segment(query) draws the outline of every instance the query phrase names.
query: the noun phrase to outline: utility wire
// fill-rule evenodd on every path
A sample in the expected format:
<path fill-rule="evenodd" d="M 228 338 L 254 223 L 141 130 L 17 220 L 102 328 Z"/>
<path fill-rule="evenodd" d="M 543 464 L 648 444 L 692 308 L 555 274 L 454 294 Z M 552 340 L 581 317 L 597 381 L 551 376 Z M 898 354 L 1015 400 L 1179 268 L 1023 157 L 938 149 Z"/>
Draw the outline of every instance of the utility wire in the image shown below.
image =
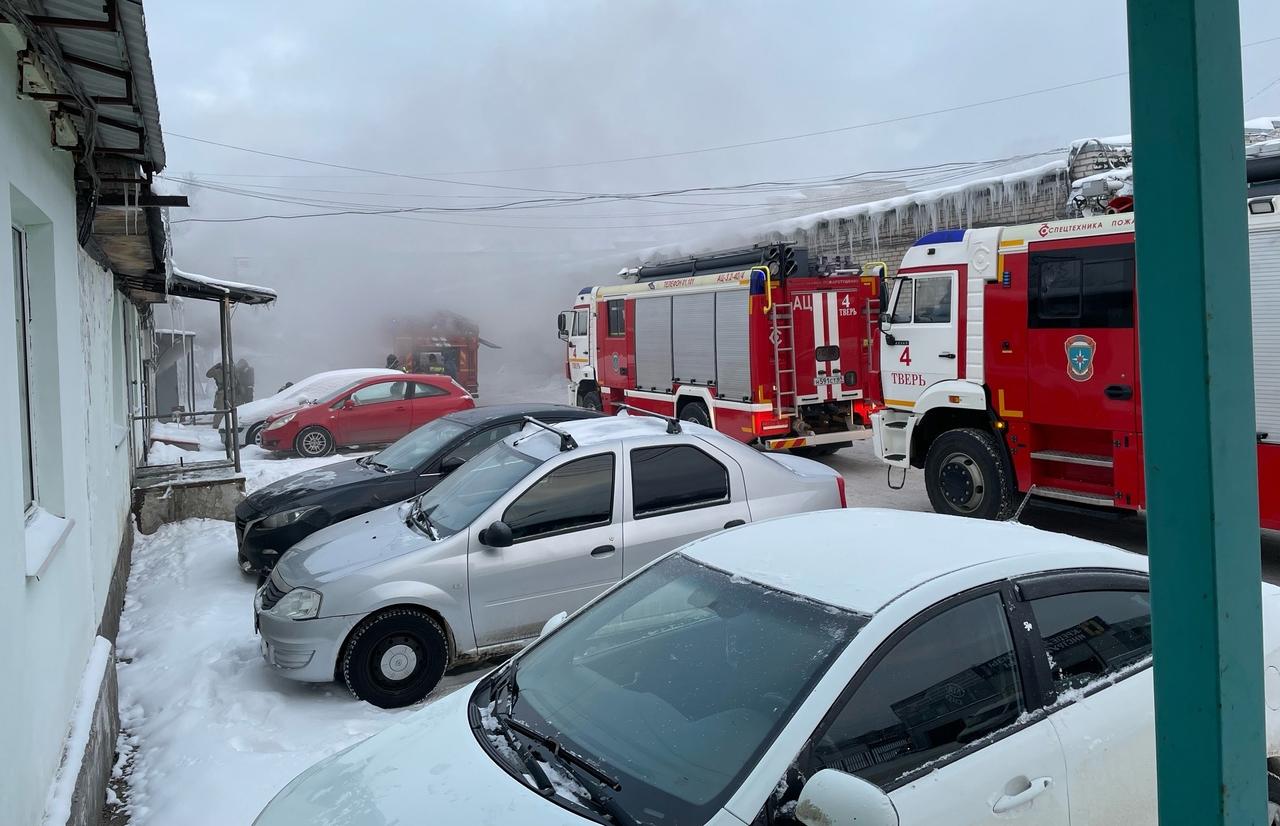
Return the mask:
<path fill-rule="evenodd" d="M 1127 70 L 958 105 L 828 129 L 715 146 L 602 160 L 572 162 L 521 167 L 413 175 L 344 165 L 265 151 L 172 132 L 165 133 L 173 137 L 269 157 L 370 174 L 409 178 L 447 184 L 517 191 L 554 192 L 561 194 L 589 194 L 581 192 L 524 188 L 445 179 L 437 176 L 444 175 L 492 174 L 584 167 L 688 156 L 804 139 L 865 129 L 1018 100 L 1128 76 Z M 1241 44 L 1243 49 L 1280 40 L 1278 36 Z"/>

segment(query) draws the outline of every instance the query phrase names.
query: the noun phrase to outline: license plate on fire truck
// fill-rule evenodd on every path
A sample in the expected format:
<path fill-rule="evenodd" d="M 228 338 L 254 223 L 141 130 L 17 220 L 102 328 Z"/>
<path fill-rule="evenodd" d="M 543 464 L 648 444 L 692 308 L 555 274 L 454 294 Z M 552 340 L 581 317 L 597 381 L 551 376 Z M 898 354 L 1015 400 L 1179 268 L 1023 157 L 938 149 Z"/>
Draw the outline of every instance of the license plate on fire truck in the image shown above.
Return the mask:
<path fill-rule="evenodd" d="M 841 377 L 837 376 L 816 376 L 814 382 L 816 386 L 839 386 L 843 383 Z"/>

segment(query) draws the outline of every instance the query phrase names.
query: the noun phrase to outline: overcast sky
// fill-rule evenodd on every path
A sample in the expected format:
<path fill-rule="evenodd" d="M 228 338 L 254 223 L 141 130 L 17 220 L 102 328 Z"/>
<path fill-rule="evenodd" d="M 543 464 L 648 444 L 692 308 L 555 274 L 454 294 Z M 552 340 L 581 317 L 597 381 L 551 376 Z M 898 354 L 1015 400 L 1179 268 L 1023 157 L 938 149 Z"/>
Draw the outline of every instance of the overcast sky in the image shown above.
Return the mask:
<path fill-rule="evenodd" d="M 808 138 L 663 158 L 519 171 L 499 171 L 659 155 L 834 129 L 928 112 L 1095 78 L 1126 70 L 1124 2 L 1084 0 L 1069 4 L 1017 0 L 944 4 L 933 2 L 595 0 L 488 0 L 482 3 L 223 2 L 147 4 L 147 20 L 168 158 L 167 177 L 188 179 L 193 209 L 173 211 L 173 220 L 234 218 L 380 207 L 470 207 L 577 193 L 623 193 L 802 179 L 1044 151 L 1078 138 L 1128 132 L 1127 80 L 1122 77 L 1000 103 Z M 271 285 L 282 293 L 277 308 L 237 312 L 237 349 L 255 360 L 260 394 L 315 370 L 379 363 L 389 348 L 388 320 L 446 307 L 478 319 L 484 334 L 507 348 L 483 355 L 482 391 L 515 384 L 544 386 L 563 373 L 553 317 L 585 283 L 610 281 L 626 252 L 741 229 L 789 207 L 763 207 L 764 197 L 691 194 L 650 203 L 564 204 L 515 211 L 413 214 L 174 224 L 175 261 L 185 269 Z M 1280 76 L 1280 40 L 1244 49 L 1244 89 L 1249 117 L 1280 112 Z M 1280 2 L 1240 0 L 1245 42 L 1280 36 Z M 402 176 L 328 168 L 194 142 L 179 135 Z M 207 308 L 187 306 L 188 326 L 207 329 Z M 313 200 L 308 206 L 262 199 Z M 250 191 L 256 198 L 209 188 Z"/>

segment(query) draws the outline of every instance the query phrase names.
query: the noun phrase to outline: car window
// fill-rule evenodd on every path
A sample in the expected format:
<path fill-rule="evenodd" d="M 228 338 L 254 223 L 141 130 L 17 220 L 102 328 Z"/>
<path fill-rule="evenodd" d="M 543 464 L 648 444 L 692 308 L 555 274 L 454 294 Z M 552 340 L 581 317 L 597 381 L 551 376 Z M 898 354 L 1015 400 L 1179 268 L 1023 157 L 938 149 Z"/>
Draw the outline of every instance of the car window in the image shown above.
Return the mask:
<path fill-rule="evenodd" d="M 550 534 L 608 524 L 612 517 L 614 473 L 614 454 L 606 453 L 575 460 L 552 470 L 535 483 L 507 508 L 502 519 L 511 527 L 513 538 L 516 542 Z"/>
<path fill-rule="evenodd" d="M 406 382 L 400 381 L 383 382 L 367 386 L 354 392 L 351 397 L 358 405 L 363 405 L 404 399 L 406 392 Z"/>
<path fill-rule="evenodd" d="M 833 768 L 858 775 L 882 787 L 911 771 L 954 752 L 967 744 L 1013 723 L 1025 707 L 1019 684 L 1018 670 L 1001 595 L 992 593 L 952 607 L 918 625 L 894 645 L 854 691 L 829 727 L 816 739 L 813 756 L 819 768 Z"/>
<path fill-rule="evenodd" d="M 493 427 L 472 436 L 448 454 L 444 461 L 448 461 L 452 459 L 460 459 L 464 462 L 468 461 L 491 445 L 522 429 L 524 422 L 517 422 Z"/>
<path fill-rule="evenodd" d="M 1042 251 L 1034 250 L 1029 256 L 1028 289 L 1028 324 L 1033 328 L 1132 328 L 1134 324 L 1135 255 L 1133 243 Z"/>
<path fill-rule="evenodd" d="M 440 418 L 411 432 L 383 450 L 373 455 L 371 460 L 393 471 L 405 471 L 416 467 L 425 460 L 434 455 L 452 441 L 470 430 L 466 425 L 444 418 Z"/>
<path fill-rule="evenodd" d="M 918 277 L 914 279 L 915 285 L 914 290 L 915 294 L 914 311 L 912 316 L 914 323 L 950 323 L 951 317 L 952 279 L 949 274 L 940 276 Z"/>
<path fill-rule="evenodd" d="M 913 300 L 914 292 L 914 279 L 904 278 L 898 281 L 898 287 L 889 319 L 892 324 L 906 324 L 912 321 Z"/>
<path fill-rule="evenodd" d="M 630 453 L 634 515 L 638 518 L 727 502 L 730 498 L 729 475 L 725 467 L 703 451 L 691 445 L 670 445 L 632 449 Z"/>
<path fill-rule="evenodd" d="M 448 394 L 448 391 L 437 386 L 419 382 L 413 382 L 412 386 L 414 398 L 423 398 L 443 396 Z"/>
<path fill-rule="evenodd" d="M 1151 622 L 1149 593 L 1144 591 L 1099 590 L 1069 593 L 1034 599 L 1030 603 L 1046 648 L 1054 688 L 1058 694 L 1081 686 L 1140 661 L 1151 653 Z"/>
<path fill-rule="evenodd" d="M 572 335 L 577 336 L 584 336 L 589 334 L 589 312 L 586 310 L 579 310 L 574 312 L 574 323 Z"/>
<path fill-rule="evenodd" d="M 606 302 L 608 326 L 606 334 L 610 337 L 617 337 L 625 335 L 625 302 L 622 298 Z"/>

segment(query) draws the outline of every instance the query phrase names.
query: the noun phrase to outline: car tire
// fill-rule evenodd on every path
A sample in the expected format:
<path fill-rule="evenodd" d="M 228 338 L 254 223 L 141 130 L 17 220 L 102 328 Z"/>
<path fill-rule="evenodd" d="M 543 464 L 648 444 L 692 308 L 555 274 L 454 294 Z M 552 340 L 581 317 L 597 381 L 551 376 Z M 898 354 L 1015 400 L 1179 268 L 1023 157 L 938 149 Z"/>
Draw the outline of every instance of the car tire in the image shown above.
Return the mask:
<path fill-rule="evenodd" d="M 1014 511 L 1015 495 L 1012 471 L 992 435 L 979 429 L 965 428 L 945 432 L 936 439 L 930 447 L 925 460 L 925 483 L 927 494 L 934 509 L 937 513 L 993 520 L 1007 519 Z"/>
<path fill-rule="evenodd" d="M 679 412 L 678 419 L 698 424 L 707 427 L 712 427 L 711 419 L 707 408 L 701 402 L 692 402 L 684 406 Z"/>
<path fill-rule="evenodd" d="M 257 422 L 247 429 L 245 437 L 245 446 L 252 445 L 261 447 L 261 435 L 265 426 L 265 422 Z"/>
<path fill-rule="evenodd" d="M 341 660 L 341 672 L 346 685 L 355 697 L 382 708 L 397 708 L 407 706 L 424 699 L 438 684 L 448 663 L 449 646 L 446 634 L 439 623 L 424 610 L 413 608 L 395 608 L 366 618 L 355 629 L 345 647 Z"/>
<path fill-rule="evenodd" d="M 592 390 L 581 395 L 580 404 L 579 406 L 585 409 L 599 412 L 603 411 L 603 406 L 601 394 L 597 390 Z"/>
<path fill-rule="evenodd" d="M 294 444 L 295 452 L 301 456 L 311 458 L 322 457 L 334 451 L 334 440 L 328 430 L 320 426 L 309 426 L 300 431 L 296 437 Z"/>

